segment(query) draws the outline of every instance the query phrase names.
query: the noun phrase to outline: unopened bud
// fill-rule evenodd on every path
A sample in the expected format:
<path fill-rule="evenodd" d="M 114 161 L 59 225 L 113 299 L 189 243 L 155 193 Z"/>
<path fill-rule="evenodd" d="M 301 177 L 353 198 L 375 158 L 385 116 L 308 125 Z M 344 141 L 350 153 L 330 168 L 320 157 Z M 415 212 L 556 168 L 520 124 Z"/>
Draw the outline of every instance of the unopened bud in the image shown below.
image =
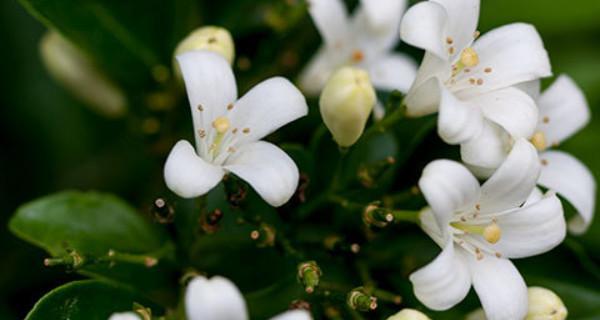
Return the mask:
<path fill-rule="evenodd" d="M 206 50 L 214 52 L 222 56 L 232 65 L 235 53 L 235 47 L 233 39 L 229 31 L 225 28 L 214 26 L 205 26 L 197 29 L 188 34 L 178 45 L 175 50 L 174 55 L 175 57 L 186 52 L 197 50 Z M 181 72 L 177 63 L 174 63 L 174 69 L 178 78 L 181 79 Z"/>
<path fill-rule="evenodd" d="M 298 279 L 303 285 L 307 293 L 313 293 L 315 288 L 319 285 L 320 279 L 322 274 L 321 270 L 315 261 L 309 261 L 298 264 Z"/>
<path fill-rule="evenodd" d="M 378 201 L 370 204 L 364 209 L 363 214 L 363 222 L 368 226 L 373 226 L 381 228 L 385 227 L 395 220 L 392 211 L 392 210 L 386 208 L 380 207 Z"/>
<path fill-rule="evenodd" d="M 325 86 L 320 97 L 320 112 L 326 126 L 332 134 L 335 141 L 342 147 L 348 147 L 352 145 L 359 139 L 363 132 L 367 121 L 376 102 L 376 95 L 367 72 L 361 69 L 353 67 L 343 67 L 338 70 L 330 77 Z"/>
<path fill-rule="evenodd" d="M 529 307 L 527 316 L 525 320 L 562 320 L 567 318 L 568 312 L 560 297 L 550 290 L 540 287 L 530 287 L 528 290 L 528 295 Z"/>
<path fill-rule="evenodd" d="M 362 287 L 351 290 L 347 297 L 347 303 L 349 307 L 355 310 L 362 311 L 371 311 L 376 309 L 378 305 L 377 304 L 377 298 L 365 293 Z"/>
<path fill-rule="evenodd" d="M 402 310 L 394 315 L 387 318 L 387 320 L 430 320 L 430 318 L 418 310 L 406 308 Z"/>
<path fill-rule="evenodd" d="M 117 117 L 123 115 L 126 111 L 126 99 L 124 94 L 116 85 L 111 82 L 101 69 L 98 68 L 87 54 L 63 37 L 58 33 L 54 31 L 50 31 L 45 34 L 40 43 L 40 51 L 42 60 L 49 73 L 70 92 L 85 104 L 95 111 L 103 115 L 111 117 Z"/>

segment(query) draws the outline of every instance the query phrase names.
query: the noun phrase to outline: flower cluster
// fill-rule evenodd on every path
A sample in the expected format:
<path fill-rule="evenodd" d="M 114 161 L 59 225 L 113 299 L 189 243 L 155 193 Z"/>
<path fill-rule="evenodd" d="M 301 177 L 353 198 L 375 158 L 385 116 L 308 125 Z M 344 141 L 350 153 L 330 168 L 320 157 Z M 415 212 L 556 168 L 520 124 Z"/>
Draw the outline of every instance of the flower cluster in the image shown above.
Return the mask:
<path fill-rule="evenodd" d="M 341 0 L 310 0 L 309 12 L 323 39 L 323 45 L 300 76 L 300 88 L 310 95 L 322 94 L 320 107 L 323 120 L 340 146 L 349 147 L 359 139 L 367 123 L 368 114 L 377 103 L 373 89 L 405 91 L 406 116 L 417 117 L 437 113 L 437 131 L 442 140 L 451 145 L 459 145 L 462 163 L 450 160 L 436 160 L 425 166 L 418 185 L 429 205 L 419 215 L 421 228 L 443 249 L 437 258 L 410 276 L 416 297 L 431 310 L 447 310 L 462 301 L 473 286 L 489 319 L 505 320 L 524 319 L 528 309 L 527 285 L 510 259 L 528 257 L 549 251 L 562 242 L 568 229 L 559 194 L 577 209 L 578 214 L 568 225 L 573 233 L 583 233 L 589 225 L 594 211 L 595 181 L 587 168 L 571 155 L 553 149 L 589 122 L 590 114 L 583 93 L 568 76 L 560 76 L 550 88 L 540 94 L 540 79 L 552 76 L 550 62 L 540 36 L 532 25 L 517 23 L 501 27 L 481 35 L 477 30 L 480 0 L 432 0 L 417 3 L 403 15 L 405 0 L 361 1 L 353 16 L 349 18 Z M 280 206 L 288 202 L 298 186 L 299 172 L 293 160 L 276 146 L 260 140 L 282 126 L 307 114 L 308 108 L 301 91 L 284 78 L 272 78 L 257 85 L 238 100 L 235 80 L 230 65 L 232 49 L 225 58 L 207 48 L 180 53 L 177 58 L 187 90 L 194 127 L 195 147 L 184 139 L 174 146 L 163 169 L 167 186 L 181 197 L 196 197 L 206 194 L 229 172 L 248 182 L 262 198 L 272 206 Z M 225 278 L 197 278 L 188 286 L 186 308 L 189 319 L 247 319 L 246 305 L 237 288 Z M 426 52 L 418 72 L 409 58 L 391 51 L 400 38 L 405 42 Z M 294 311 L 273 319 L 306 319 L 310 316 L 304 311 Z M 216 292 L 230 304 L 224 309 L 214 300 Z M 417 319 L 410 311 L 406 311 L 395 318 Z"/>

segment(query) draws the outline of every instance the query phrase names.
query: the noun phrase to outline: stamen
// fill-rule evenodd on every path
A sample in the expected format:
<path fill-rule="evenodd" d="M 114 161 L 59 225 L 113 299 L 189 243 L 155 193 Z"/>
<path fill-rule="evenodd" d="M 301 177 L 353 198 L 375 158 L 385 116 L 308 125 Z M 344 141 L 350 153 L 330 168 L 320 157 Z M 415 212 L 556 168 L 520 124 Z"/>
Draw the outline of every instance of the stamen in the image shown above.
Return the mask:
<path fill-rule="evenodd" d="M 492 68 L 490 67 L 488 67 L 484 69 L 484 72 L 487 73 L 491 73 L 492 72 Z"/>
<path fill-rule="evenodd" d="M 548 124 L 550 121 L 549 117 L 547 116 L 546 115 L 543 119 L 543 123 Z"/>
<path fill-rule="evenodd" d="M 544 159 L 541 159 L 541 163 L 543 166 L 547 166 L 549 164 L 548 160 Z"/>
<path fill-rule="evenodd" d="M 197 110 L 201 112 L 205 110 L 204 109 L 202 105 L 200 104 L 197 105 Z"/>
<path fill-rule="evenodd" d="M 216 118 L 212 123 L 213 128 L 220 134 L 224 133 L 228 130 L 230 126 L 230 122 L 228 118 L 223 116 Z"/>
<path fill-rule="evenodd" d="M 538 151 L 542 151 L 546 149 L 547 145 L 545 134 L 541 131 L 537 131 L 532 137 L 530 141 L 535 146 Z"/>
<path fill-rule="evenodd" d="M 481 31 L 476 30 L 473 35 L 473 38 L 476 39 L 479 37 L 481 33 L 479 32 Z"/>
<path fill-rule="evenodd" d="M 241 131 L 245 134 L 248 134 L 250 132 L 250 128 L 245 128 Z"/>
<path fill-rule="evenodd" d="M 470 47 L 468 47 L 462 51 L 460 58 L 460 61 L 464 66 L 469 67 L 473 67 L 479 64 L 479 59 L 478 55 L 474 49 Z"/>
<path fill-rule="evenodd" d="M 453 47 L 449 47 L 448 49 L 448 53 L 451 55 L 453 55 L 455 52 L 455 48 Z"/>
<path fill-rule="evenodd" d="M 238 132 L 238 128 L 234 128 L 232 131 L 233 134 L 236 134 Z"/>
<path fill-rule="evenodd" d="M 449 43 L 449 45 L 453 44 L 454 41 L 452 37 L 447 37 L 446 41 L 448 45 Z"/>
<path fill-rule="evenodd" d="M 227 110 L 232 110 L 234 106 L 231 102 L 230 104 L 227 105 Z"/>
<path fill-rule="evenodd" d="M 364 53 L 360 50 L 355 50 L 352 54 L 351 58 L 352 62 L 357 63 L 359 63 L 363 61 L 364 59 Z"/>
<path fill-rule="evenodd" d="M 479 86 L 483 85 L 484 81 L 482 78 L 479 78 L 477 81 L 477 85 L 481 85 Z"/>
<path fill-rule="evenodd" d="M 200 138 L 204 138 L 206 137 L 206 133 L 204 129 L 199 129 L 198 132 Z"/>

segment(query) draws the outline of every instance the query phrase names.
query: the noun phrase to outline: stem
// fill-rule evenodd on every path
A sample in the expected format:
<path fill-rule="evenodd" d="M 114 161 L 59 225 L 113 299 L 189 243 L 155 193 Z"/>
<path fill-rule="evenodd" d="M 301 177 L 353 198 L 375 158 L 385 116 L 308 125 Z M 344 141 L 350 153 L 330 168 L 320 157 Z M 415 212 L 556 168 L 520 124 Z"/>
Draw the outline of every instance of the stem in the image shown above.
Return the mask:
<path fill-rule="evenodd" d="M 382 133 L 386 131 L 390 127 L 400 120 L 405 117 L 405 105 L 403 101 L 400 107 L 394 110 L 381 120 L 382 121 L 377 122 L 366 131 L 363 135 L 362 140 L 366 140 L 372 136 L 378 133 Z"/>
<path fill-rule="evenodd" d="M 394 218 L 394 221 L 398 222 L 402 221 L 405 222 L 409 222 L 417 224 L 421 223 L 420 222 L 419 215 L 420 211 L 412 210 L 394 210 L 391 212 Z"/>

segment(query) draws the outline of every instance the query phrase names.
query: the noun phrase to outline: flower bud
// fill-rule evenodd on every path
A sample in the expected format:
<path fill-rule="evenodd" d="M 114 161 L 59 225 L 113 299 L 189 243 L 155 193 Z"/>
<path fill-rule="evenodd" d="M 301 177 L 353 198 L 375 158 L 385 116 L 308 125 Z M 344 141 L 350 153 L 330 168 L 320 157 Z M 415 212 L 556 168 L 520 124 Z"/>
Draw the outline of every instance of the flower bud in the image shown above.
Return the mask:
<path fill-rule="evenodd" d="M 347 296 L 347 304 L 351 309 L 360 311 L 365 312 L 375 310 L 378 306 L 377 302 L 377 298 L 366 293 L 363 287 L 358 287 L 349 292 Z"/>
<path fill-rule="evenodd" d="M 315 291 L 314 290 L 319 284 L 322 273 L 321 270 L 315 261 L 309 261 L 298 264 L 298 280 L 302 283 L 305 288 L 305 291 L 310 294 Z"/>
<path fill-rule="evenodd" d="M 528 290 L 529 307 L 527 316 L 525 320 L 562 320 L 567 318 L 568 313 L 566 308 L 561 299 L 553 291 L 540 287 L 530 287 Z"/>
<path fill-rule="evenodd" d="M 68 90 L 80 100 L 95 111 L 106 116 L 115 117 L 123 115 L 126 110 L 126 99 L 123 92 L 109 80 L 107 76 L 95 65 L 89 56 L 58 33 L 53 31 L 49 31 L 43 37 L 40 43 L 40 51 L 42 60 L 49 73 Z"/>
<path fill-rule="evenodd" d="M 375 91 L 371 83 L 367 72 L 361 69 L 352 67 L 343 67 L 338 70 L 330 77 L 325 86 L 320 97 L 320 112 L 325 124 L 332 134 L 335 141 L 342 147 L 348 147 L 352 145 L 359 139 L 363 132 L 367 121 L 376 102 L 376 96 Z"/>
<path fill-rule="evenodd" d="M 175 56 L 194 50 L 207 50 L 212 51 L 221 55 L 231 64 L 233 61 L 235 53 L 235 46 L 231 35 L 227 29 L 215 26 L 204 26 L 193 31 L 179 43 L 175 50 L 174 55 Z M 176 73 L 181 77 L 181 74 L 177 64 L 175 64 Z"/>
<path fill-rule="evenodd" d="M 430 320 L 430 318 L 426 316 L 426 315 L 419 311 L 414 309 L 405 308 L 399 312 L 394 315 L 387 318 L 387 320 Z"/>

